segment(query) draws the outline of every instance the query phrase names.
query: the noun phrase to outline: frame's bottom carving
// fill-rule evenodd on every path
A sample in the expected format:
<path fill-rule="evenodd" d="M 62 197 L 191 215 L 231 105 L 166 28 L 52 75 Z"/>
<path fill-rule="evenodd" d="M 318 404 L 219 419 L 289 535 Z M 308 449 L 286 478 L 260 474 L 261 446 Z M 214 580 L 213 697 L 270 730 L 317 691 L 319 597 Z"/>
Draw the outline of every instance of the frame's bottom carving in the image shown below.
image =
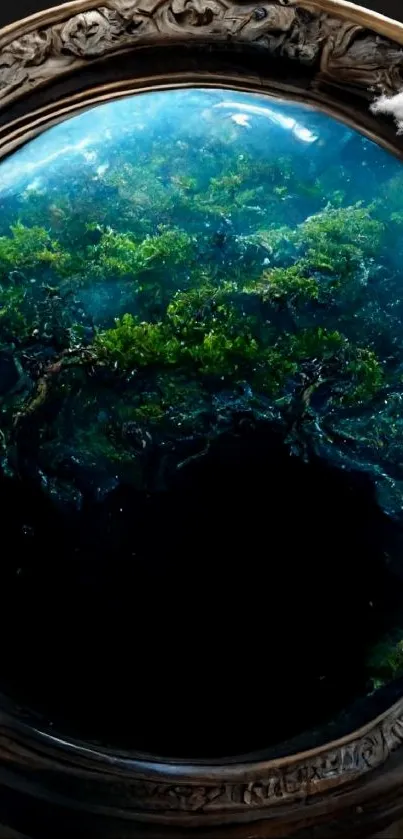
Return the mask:
<path fill-rule="evenodd" d="M 247 839 L 316 836 L 361 836 L 382 828 L 403 815 L 402 754 L 403 732 L 403 699 L 389 711 L 351 736 L 314 750 L 276 760 L 212 764 L 178 763 L 117 755 L 48 735 L 2 714 L 0 731 L 0 812 L 10 812 L 10 826 L 26 833 L 31 819 L 41 837 L 76 835 L 85 828 L 86 834 L 113 839 L 144 836 L 145 831 L 150 839 L 187 835 L 195 829 L 197 837 Z"/>

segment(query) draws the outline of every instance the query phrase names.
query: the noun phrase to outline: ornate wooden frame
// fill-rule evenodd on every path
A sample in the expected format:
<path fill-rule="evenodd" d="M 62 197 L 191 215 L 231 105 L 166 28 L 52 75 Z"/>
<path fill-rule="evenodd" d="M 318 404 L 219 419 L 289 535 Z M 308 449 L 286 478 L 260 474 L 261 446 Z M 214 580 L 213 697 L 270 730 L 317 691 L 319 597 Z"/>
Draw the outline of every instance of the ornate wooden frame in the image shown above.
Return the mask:
<path fill-rule="evenodd" d="M 342 0 L 267 0 L 259 4 L 232 0 L 75 0 L 70 3 L 38 14 L 0 30 L 0 154 L 6 153 L 49 124 L 86 105 L 133 90 L 200 84 L 263 90 L 311 101 L 332 112 L 399 154 L 402 150 L 391 120 L 372 115 L 367 104 L 377 95 L 398 93 L 403 84 L 403 25 Z"/>
<path fill-rule="evenodd" d="M 271 92 L 275 95 L 312 102 L 363 131 L 397 155 L 403 155 L 403 146 L 392 119 L 371 113 L 370 102 L 380 94 L 394 95 L 403 89 L 403 25 L 341 0 L 258 0 L 254 3 L 232 0 L 75 0 L 0 30 L 0 156 L 5 155 L 48 126 L 89 105 L 135 91 L 178 86 L 211 85 Z M 153 760 L 135 755 L 116 755 L 58 737 L 25 721 L 0 701 L 0 784 L 24 798 L 25 813 L 30 816 L 32 795 L 47 801 L 46 821 L 51 813 L 50 804 L 85 815 L 88 835 L 119 836 L 143 836 L 147 822 L 147 837 L 190 835 L 190 828 L 197 828 L 197 836 L 268 837 L 303 834 L 315 824 L 319 836 L 347 831 L 349 836 L 358 835 L 368 824 L 381 826 L 403 812 L 403 698 L 373 722 L 337 741 L 306 752 L 271 760 L 244 760 L 208 765 Z M 57 833 L 65 836 L 58 822 Z"/>

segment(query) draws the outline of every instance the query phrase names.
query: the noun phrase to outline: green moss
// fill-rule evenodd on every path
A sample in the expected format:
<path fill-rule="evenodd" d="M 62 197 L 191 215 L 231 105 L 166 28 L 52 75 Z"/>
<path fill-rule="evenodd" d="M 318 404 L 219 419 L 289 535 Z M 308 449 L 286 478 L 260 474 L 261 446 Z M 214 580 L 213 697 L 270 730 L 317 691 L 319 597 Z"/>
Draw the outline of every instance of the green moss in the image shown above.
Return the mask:
<path fill-rule="evenodd" d="M 13 284 L 5 288 L 0 286 L 0 342 L 17 341 L 23 341 L 29 333 L 29 326 L 27 316 L 25 309 L 25 290 L 21 287 Z"/>
<path fill-rule="evenodd" d="M 372 399 L 383 385 L 384 377 L 382 366 L 376 355 L 372 350 L 355 346 L 337 330 L 329 330 L 319 327 L 301 330 L 293 334 L 286 334 L 278 341 L 276 350 L 279 354 L 279 363 L 289 365 L 289 371 L 304 372 L 308 384 L 310 376 L 312 382 L 320 382 L 329 381 L 332 385 L 334 394 L 332 398 L 336 403 L 355 404 Z"/>
<path fill-rule="evenodd" d="M 157 154 L 142 160 L 139 153 L 137 163 L 125 161 L 115 163 L 105 175 L 105 185 L 116 190 L 117 198 L 113 203 L 118 203 L 122 219 L 133 221 L 146 233 L 153 226 L 153 222 L 164 214 L 172 213 L 174 201 L 174 192 L 161 182 L 160 170 L 166 163 L 166 156 Z M 147 170 L 146 180 L 144 176 L 145 166 Z M 114 226 L 116 221 L 112 218 L 111 222 Z"/>
<path fill-rule="evenodd" d="M 159 264 L 177 266 L 186 263 L 191 257 L 193 244 L 192 237 L 183 231 L 160 228 L 159 236 L 147 237 L 141 242 L 140 249 L 141 258 L 147 267 L 152 263 L 158 262 Z"/>
<path fill-rule="evenodd" d="M 198 186 L 197 179 L 194 177 L 183 175 L 176 175 L 172 177 L 171 181 L 179 190 L 183 190 L 185 192 L 195 192 Z"/>
<path fill-rule="evenodd" d="M 146 401 L 131 410 L 131 419 L 139 422 L 152 423 L 158 423 L 165 417 L 165 412 L 161 402 L 155 401 Z"/>
<path fill-rule="evenodd" d="M 144 271 L 163 267 L 172 268 L 185 263 L 192 257 L 192 238 L 184 231 L 161 228 L 158 235 L 154 236 L 147 235 L 141 240 L 128 233 L 118 233 L 112 230 L 107 230 L 102 236 L 100 243 L 90 250 L 90 258 L 98 276 L 102 277 L 114 275 L 118 277 L 135 276 Z"/>
<path fill-rule="evenodd" d="M 341 399 L 342 402 L 351 403 L 362 402 L 370 400 L 384 384 L 384 374 L 382 366 L 379 360 L 374 352 L 367 348 L 355 348 L 352 352 L 352 357 L 346 362 L 346 373 L 349 383 L 348 389 Z"/>
<path fill-rule="evenodd" d="M 127 313 L 120 319 L 116 319 L 114 327 L 99 333 L 96 339 L 95 345 L 99 353 L 111 362 L 116 364 L 123 370 L 127 371 L 133 368 L 142 368 L 159 364 L 167 366 L 177 363 L 181 352 L 181 346 L 178 340 L 170 334 L 162 323 L 139 322 L 138 319 Z"/>
<path fill-rule="evenodd" d="M 111 230 L 104 233 L 98 246 L 94 247 L 90 252 L 98 274 L 103 278 L 112 274 L 119 276 L 124 276 L 136 273 L 139 269 L 139 243 L 131 236 L 124 233 L 117 233 Z"/>
<path fill-rule="evenodd" d="M 251 380 L 252 387 L 255 393 L 261 393 L 270 396 L 281 397 L 283 391 L 288 381 L 292 380 L 298 371 L 298 365 L 288 352 L 280 347 L 269 347 L 262 351 L 257 361 L 254 365 Z"/>
<path fill-rule="evenodd" d="M 123 442 L 117 436 L 110 433 L 110 428 L 101 424 L 96 421 L 96 417 L 88 412 L 86 412 L 87 419 L 92 418 L 80 427 L 75 427 L 71 443 L 75 450 L 79 452 L 85 466 L 106 466 L 108 463 L 113 465 L 114 470 L 118 470 L 119 467 L 130 467 L 133 463 L 133 457 L 132 453 L 128 451 Z M 57 447 L 53 449 L 52 441 L 49 445 L 50 452 L 55 451 L 57 454 Z"/>
<path fill-rule="evenodd" d="M 33 269 L 39 265 L 48 265 L 57 271 L 63 269 L 68 261 L 68 254 L 60 248 L 59 243 L 51 238 L 50 234 L 43 227 L 28 227 L 20 223 L 18 223 L 11 227 L 11 236 L 0 237 L 0 272 L 5 273 L 15 270 Z"/>
<path fill-rule="evenodd" d="M 303 253 L 308 265 L 312 269 L 333 274 L 341 280 L 358 266 L 363 259 L 378 254 L 385 228 L 381 222 L 372 218 L 369 209 L 358 204 L 352 207 L 342 208 L 327 208 L 322 212 L 308 219 L 297 229 L 293 238 L 297 246 Z"/>
<path fill-rule="evenodd" d="M 190 356 L 202 373 L 223 376 L 241 375 L 259 357 L 259 348 L 255 339 L 248 332 L 232 337 L 225 333 L 225 329 L 213 329 L 203 336 L 203 340 L 192 349 L 188 351 Z"/>
<path fill-rule="evenodd" d="M 286 197 L 288 193 L 288 187 L 285 185 L 280 186 L 274 187 L 273 191 L 275 195 L 281 198 Z"/>
<path fill-rule="evenodd" d="M 226 155 L 220 162 L 217 174 L 212 174 L 206 189 L 193 197 L 192 212 L 196 210 L 204 214 L 208 213 L 219 221 L 220 217 L 239 217 L 263 204 L 265 209 L 261 214 L 278 222 L 279 210 L 283 206 L 289 193 L 290 185 L 296 178 L 292 161 L 285 157 L 272 160 L 257 160 L 249 154 L 240 154 L 235 157 Z"/>
<path fill-rule="evenodd" d="M 116 322 L 116 326 L 97 335 L 96 346 L 101 356 L 126 371 L 137 368 L 177 366 L 181 368 L 191 368 L 203 375 L 241 379 L 248 376 L 255 387 L 262 387 L 265 391 L 277 393 L 289 378 L 308 370 L 313 381 L 330 380 L 334 386 L 334 400 L 350 404 L 371 399 L 383 384 L 383 369 L 374 352 L 367 348 L 356 348 L 338 331 L 316 327 L 283 334 L 273 342 L 270 331 L 266 332 L 265 340 L 258 340 L 252 329 L 253 322 L 229 306 L 217 306 L 194 324 L 191 314 L 195 301 L 206 304 L 208 290 L 205 286 L 200 297 L 196 293 L 177 295 L 166 322 L 157 323 L 141 322 L 128 313 Z M 189 322 L 185 319 L 189 311 Z"/>
<path fill-rule="evenodd" d="M 200 285 L 191 288 L 185 291 L 175 293 L 167 308 L 167 317 L 175 332 L 184 340 L 192 342 L 196 341 L 203 335 L 210 330 L 219 322 L 224 322 L 230 330 L 234 313 L 231 307 L 231 296 L 235 290 L 233 284 L 227 283 L 220 286 L 210 281 L 208 277 L 202 276 Z"/>
<path fill-rule="evenodd" d="M 382 641 L 373 649 L 367 663 L 368 669 L 372 679 L 374 689 L 378 688 L 403 675 L 403 640 L 394 638 L 390 638 Z"/>
<path fill-rule="evenodd" d="M 227 198 L 228 197 L 232 198 L 233 194 L 237 192 L 243 181 L 243 175 L 240 173 L 229 173 L 227 174 L 212 178 L 210 182 L 210 189 L 213 196 L 217 193 L 223 192 Z"/>
<path fill-rule="evenodd" d="M 247 371 L 259 355 L 259 345 L 253 333 L 253 318 L 245 316 L 241 306 L 237 306 L 236 287 L 229 282 L 217 287 L 208 282 L 197 288 L 193 288 L 176 294 L 167 309 L 167 317 L 175 333 L 181 341 L 183 362 L 193 364 L 202 374 L 213 374 L 219 376 L 237 376 Z"/>
<path fill-rule="evenodd" d="M 113 438 L 101 429 L 97 428 L 91 432 L 77 434 L 74 441 L 77 450 L 93 460 L 94 464 L 98 464 L 104 462 L 113 464 L 116 468 L 120 465 L 131 464 L 133 459 L 128 452 L 123 443 Z"/>
<path fill-rule="evenodd" d="M 305 271 L 305 265 L 302 263 L 297 263 L 288 267 L 278 267 L 264 272 L 261 278 L 256 282 L 250 286 L 246 286 L 244 290 L 248 293 L 256 294 L 266 302 L 275 302 L 296 305 L 311 301 L 317 301 L 319 297 L 319 282 L 317 278 L 308 276 Z"/>
<path fill-rule="evenodd" d="M 346 339 L 336 330 L 331 331 L 320 327 L 302 330 L 292 335 L 287 335 L 282 342 L 289 355 L 294 361 L 299 362 L 311 359 L 319 359 L 323 362 L 331 360 L 340 353 L 347 343 Z"/>
<path fill-rule="evenodd" d="M 156 382 L 161 398 L 161 403 L 165 411 L 173 412 L 174 414 L 179 415 L 183 418 L 190 415 L 204 403 L 205 397 L 205 393 L 202 383 L 198 377 L 190 376 L 188 371 L 183 371 L 178 370 L 161 371 L 156 378 Z"/>
<path fill-rule="evenodd" d="M 262 228 L 250 237 L 250 242 L 258 244 L 265 249 L 272 259 L 273 264 L 282 263 L 287 260 L 289 246 L 294 244 L 294 234 L 291 228 L 285 226 L 275 227 L 266 229 Z"/>

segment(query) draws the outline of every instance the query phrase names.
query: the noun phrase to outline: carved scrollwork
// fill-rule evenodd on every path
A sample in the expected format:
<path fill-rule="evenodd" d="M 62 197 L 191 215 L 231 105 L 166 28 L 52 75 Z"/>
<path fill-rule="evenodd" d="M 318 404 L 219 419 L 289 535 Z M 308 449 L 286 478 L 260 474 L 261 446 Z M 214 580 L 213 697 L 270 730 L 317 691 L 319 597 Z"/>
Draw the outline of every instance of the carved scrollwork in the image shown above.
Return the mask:
<path fill-rule="evenodd" d="M 104 55 L 109 49 L 113 49 L 113 45 L 118 42 L 120 36 L 124 34 L 125 28 L 123 20 L 119 20 L 119 15 L 106 8 L 102 8 L 77 15 L 69 20 L 60 30 L 60 38 L 61 48 L 65 53 L 69 53 L 80 58 L 90 59 Z"/>
<path fill-rule="evenodd" d="M 46 64 L 52 53 L 53 41 L 53 30 L 49 30 L 37 31 L 27 34 L 9 44 L 6 50 L 0 52 L 0 96 L 20 89 L 29 83 L 29 79 L 33 72 L 33 68 Z"/>
<path fill-rule="evenodd" d="M 171 821 L 180 823 L 185 813 L 188 823 L 202 824 L 205 817 L 210 819 L 224 815 L 241 819 L 250 812 L 271 810 L 279 805 L 311 801 L 327 792 L 340 791 L 354 781 L 381 767 L 395 751 L 403 746 L 403 699 L 384 715 L 354 735 L 332 744 L 309 752 L 280 760 L 226 767 L 222 771 L 216 767 L 198 767 L 198 771 L 187 776 L 186 767 L 163 765 L 153 769 L 149 778 L 147 765 L 118 758 L 112 763 L 98 752 L 93 754 L 88 746 L 80 753 L 80 748 L 74 747 L 77 772 L 72 774 L 70 758 L 60 751 L 60 740 L 53 747 L 48 736 L 44 742 L 24 746 L 13 744 L 11 735 L 1 727 L 0 732 L 0 764 L 2 759 L 17 772 L 21 766 L 25 776 L 31 772 L 35 780 L 41 771 L 49 780 L 52 791 L 59 796 L 65 794 L 67 773 L 69 790 L 73 795 L 76 785 L 78 798 L 84 795 L 90 807 L 102 806 L 106 800 L 110 807 L 122 808 L 152 819 L 153 815 L 168 814 Z"/>
<path fill-rule="evenodd" d="M 49 56 L 52 50 L 52 30 L 43 30 L 31 33 L 21 37 L 21 38 L 12 42 L 9 47 L 8 53 L 13 56 L 15 61 L 25 65 L 25 66 L 38 65 L 45 61 Z"/>
<path fill-rule="evenodd" d="M 80 12 L 67 19 L 62 11 L 60 22 L 31 31 L 3 45 L 0 51 L 0 101 L 3 105 L 40 85 L 54 81 L 65 72 L 80 68 L 84 64 L 121 51 L 151 44 L 171 42 L 190 42 L 196 40 L 254 45 L 272 56 L 278 56 L 314 67 L 316 85 L 324 82 L 377 93 L 394 94 L 403 86 L 403 50 L 401 46 L 356 23 L 331 15 L 305 0 L 266 0 L 260 3 L 238 4 L 229 0 L 107 0 L 99 7 Z"/>
<path fill-rule="evenodd" d="M 400 90 L 403 84 L 403 55 L 401 47 L 356 25 L 346 23 L 333 28 L 324 45 L 321 64 L 321 69 L 323 76 L 357 88 L 363 87 L 373 91 L 391 92 Z"/>
<path fill-rule="evenodd" d="M 382 721 L 378 722 L 357 737 L 307 755 L 300 761 L 297 756 L 281 762 L 245 768 L 245 778 L 234 782 L 229 778 L 221 783 L 212 781 L 203 783 L 155 782 L 131 781 L 129 798 L 132 809 L 144 812 L 163 811 L 193 814 L 212 814 L 221 812 L 238 814 L 253 810 L 262 810 L 284 803 L 297 802 L 342 786 L 383 765 L 391 753 L 403 745 L 403 700 L 389 712 Z M 113 786 L 113 778 L 108 781 Z"/>
<path fill-rule="evenodd" d="M 209 26 L 213 23 L 215 19 L 219 18 L 222 10 L 221 4 L 212 0 L 172 0 L 171 6 L 165 9 L 180 28 L 185 27 L 204 27 Z"/>

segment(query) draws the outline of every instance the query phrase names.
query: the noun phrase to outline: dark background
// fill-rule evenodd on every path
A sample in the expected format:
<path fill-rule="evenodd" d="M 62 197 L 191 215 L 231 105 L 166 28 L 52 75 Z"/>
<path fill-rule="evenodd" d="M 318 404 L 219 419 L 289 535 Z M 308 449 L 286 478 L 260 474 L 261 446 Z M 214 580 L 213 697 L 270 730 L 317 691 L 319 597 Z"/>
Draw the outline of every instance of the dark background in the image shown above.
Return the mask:
<path fill-rule="evenodd" d="M 58 0 L 14 0 L 11 3 L 6 0 L 0 0 L 0 26 L 2 26 L 46 8 L 57 5 Z M 363 0 L 362 5 L 389 16 L 403 21 L 403 0 Z"/>

